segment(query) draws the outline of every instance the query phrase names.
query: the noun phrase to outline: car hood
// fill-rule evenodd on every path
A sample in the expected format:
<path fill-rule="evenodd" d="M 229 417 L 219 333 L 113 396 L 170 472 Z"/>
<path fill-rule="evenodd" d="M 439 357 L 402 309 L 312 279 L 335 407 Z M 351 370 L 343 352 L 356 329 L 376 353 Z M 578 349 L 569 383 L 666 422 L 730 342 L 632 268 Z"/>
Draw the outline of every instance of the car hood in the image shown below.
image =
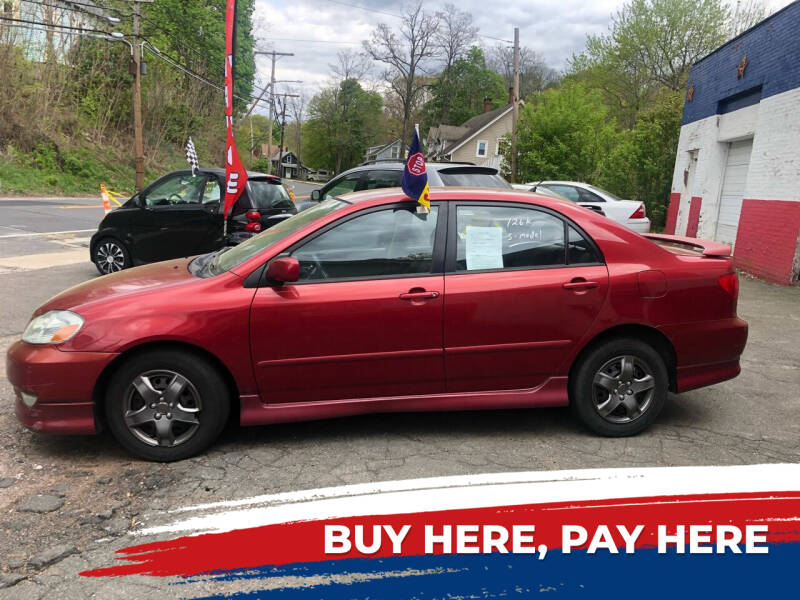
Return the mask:
<path fill-rule="evenodd" d="M 49 300 L 34 313 L 34 317 L 50 310 L 67 310 L 98 301 L 139 294 L 160 287 L 177 285 L 200 280 L 189 272 L 188 265 L 192 258 L 182 258 L 138 267 L 99 277 L 67 289 Z"/>

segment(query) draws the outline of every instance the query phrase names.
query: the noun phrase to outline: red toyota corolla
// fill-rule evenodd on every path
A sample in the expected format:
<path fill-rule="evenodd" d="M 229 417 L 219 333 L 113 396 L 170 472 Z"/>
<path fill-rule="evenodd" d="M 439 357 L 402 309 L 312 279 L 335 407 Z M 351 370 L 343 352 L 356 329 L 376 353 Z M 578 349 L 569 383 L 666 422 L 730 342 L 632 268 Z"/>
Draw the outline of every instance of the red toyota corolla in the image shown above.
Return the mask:
<path fill-rule="evenodd" d="M 700 240 L 654 235 L 643 237 L 591 211 L 558 199 L 507 190 L 451 188 L 437 190 L 430 213 L 424 214 L 397 189 L 363 192 L 325 201 L 235 247 L 207 255 L 158 263 L 104 276 L 65 291 L 37 309 L 23 336 L 7 353 L 7 374 L 16 391 L 16 413 L 25 426 L 40 432 L 89 434 L 107 425 L 124 448 L 146 459 L 166 461 L 190 457 L 213 443 L 231 414 L 245 425 L 316 419 L 373 412 L 569 406 L 588 428 L 607 437 L 636 434 L 655 421 L 669 391 L 680 392 L 736 377 L 747 336 L 747 324 L 736 316 L 738 281 L 726 246 Z"/>

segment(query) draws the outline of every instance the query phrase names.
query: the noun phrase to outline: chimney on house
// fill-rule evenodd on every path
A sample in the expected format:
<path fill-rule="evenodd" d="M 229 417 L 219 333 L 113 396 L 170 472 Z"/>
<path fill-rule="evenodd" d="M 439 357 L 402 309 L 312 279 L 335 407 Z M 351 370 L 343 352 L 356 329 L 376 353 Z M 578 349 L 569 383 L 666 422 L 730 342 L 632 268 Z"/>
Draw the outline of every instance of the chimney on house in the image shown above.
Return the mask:
<path fill-rule="evenodd" d="M 514 102 L 514 88 L 512 85 L 510 88 L 509 86 L 508 104 L 513 104 Z"/>
<path fill-rule="evenodd" d="M 491 98 L 485 96 L 484 101 L 484 113 L 487 113 L 491 111 Z"/>

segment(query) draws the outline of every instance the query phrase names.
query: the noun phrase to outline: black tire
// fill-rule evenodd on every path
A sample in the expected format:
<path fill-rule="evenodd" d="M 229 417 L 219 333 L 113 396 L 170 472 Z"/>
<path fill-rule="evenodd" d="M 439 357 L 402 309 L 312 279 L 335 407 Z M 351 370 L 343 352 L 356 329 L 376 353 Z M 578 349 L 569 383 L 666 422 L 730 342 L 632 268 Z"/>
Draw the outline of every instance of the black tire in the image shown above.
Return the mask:
<path fill-rule="evenodd" d="M 132 264 L 130 253 L 123 243 L 112 237 L 104 237 L 97 242 L 92 249 L 91 256 L 93 262 L 101 275 L 108 274 L 130 268 Z"/>
<path fill-rule="evenodd" d="M 214 365 L 200 355 L 178 349 L 163 349 L 139 354 L 122 363 L 110 379 L 105 398 L 105 415 L 110 430 L 119 443 L 132 454 L 150 461 L 169 462 L 185 459 L 202 452 L 216 440 L 226 424 L 230 408 L 230 393 L 222 377 Z"/>
<path fill-rule="evenodd" d="M 663 359 L 655 349 L 646 343 L 632 338 L 617 338 L 601 343 L 582 356 L 570 379 L 570 404 L 573 414 L 590 430 L 602 436 L 613 437 L 631 436 L 639 433 L 653 423 L 662 409 L 665 402 L 668 388 L 668 373 Z"/>

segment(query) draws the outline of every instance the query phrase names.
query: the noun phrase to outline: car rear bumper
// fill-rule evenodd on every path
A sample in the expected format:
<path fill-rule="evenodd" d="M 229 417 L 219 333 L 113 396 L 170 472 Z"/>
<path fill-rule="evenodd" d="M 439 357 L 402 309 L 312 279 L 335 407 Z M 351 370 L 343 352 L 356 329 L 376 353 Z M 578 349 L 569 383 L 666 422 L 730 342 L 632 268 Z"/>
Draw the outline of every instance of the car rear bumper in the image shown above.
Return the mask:
<path fill-rule="evenodd" d="M 117 355 L 113 353 L 79 352 L 63 352 L 55 347 L 33 345 L 18 341 L 9 348 L 6 358 L 7 376 L 15 391 L 15 411 L 18 419 L 25 427 L 38 432 L 69 434 L 91 434 L 97 431 L 93 398 L 93 393 L 96 382 L 103 370 Z"/>
<path fill-rule="evenodd" d="M 682 392 L 710 385 L 736 377 L 740 372 L 740 357 L 745 348 L 748 336 L 748 324 L 741 319 L 735 317 L 727 319 L 670 325 L 661 328 L 662 332 L 671 340 L 675 349 L 677 361 L 676 376 L 676 392 Z"/>
<path fill-rule="evenodd" d="M 651 228 L 651 223 L 648 217 L 641 219 L 629 219 L 625 224 L 626 227 L 633 231 L 637 233 L 649 233 Z"/>

